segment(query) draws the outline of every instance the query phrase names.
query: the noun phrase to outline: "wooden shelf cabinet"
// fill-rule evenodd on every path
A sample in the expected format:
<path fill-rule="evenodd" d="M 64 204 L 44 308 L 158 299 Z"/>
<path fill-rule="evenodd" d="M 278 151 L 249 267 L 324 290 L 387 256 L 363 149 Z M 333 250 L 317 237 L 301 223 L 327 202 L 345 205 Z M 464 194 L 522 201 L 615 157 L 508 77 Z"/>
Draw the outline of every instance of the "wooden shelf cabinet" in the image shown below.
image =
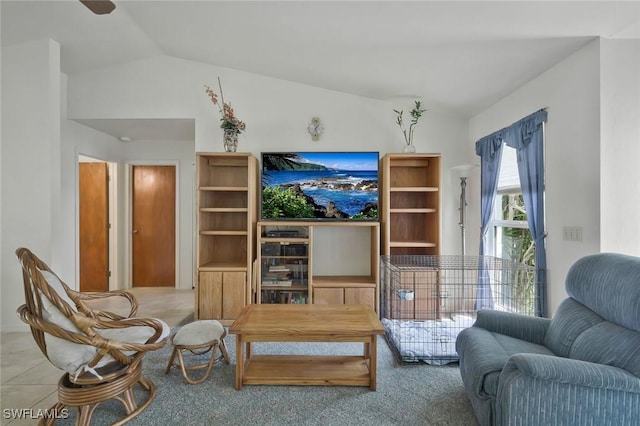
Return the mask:
<path fill-rule="evenodd" d="M 309 292 L 310 228 L 305 226 L 258 224 L 258 259 L 259 271 L 258 275 L 259 289 L 256 296 L 259 303 L 309 303 Z"/>
<path fill-rule="evenodd" d="M 440 255 L 440 218 L 441 158 L 440 154 L 386 154 L 381 161 L 381 185 L 380 204 L 382 232 L 382 255 Z"/>
<path fill-rule="evenodd" d="M 195 319 L 216 319 L 228 326 L 250 300 L 251 288 L 249 281 L 254 256 L 255 238 L 255 228 L 257 213 L 258 161 L 251 153 L 196 153 L 197 216 L 196 221 L 196 276 Z"/>
<path fill-rule="evenodd" d="M 325 304 L 365 304 L 371 306 L 376 313 L 379 305 L 379 279 L 380 229 L 379 222 L 258 222 L 257 229 L 258 243 L 256 303 L 302 303 Z M 312 253 L 314 235 L 331 227 L 355 227 L 368 227 L 370 235 L 370 257 L 368 263 L 369 268 L 358 275 L 331 275 L 314 273 L 314 256 L 322 256 L 322 253 Z"/>

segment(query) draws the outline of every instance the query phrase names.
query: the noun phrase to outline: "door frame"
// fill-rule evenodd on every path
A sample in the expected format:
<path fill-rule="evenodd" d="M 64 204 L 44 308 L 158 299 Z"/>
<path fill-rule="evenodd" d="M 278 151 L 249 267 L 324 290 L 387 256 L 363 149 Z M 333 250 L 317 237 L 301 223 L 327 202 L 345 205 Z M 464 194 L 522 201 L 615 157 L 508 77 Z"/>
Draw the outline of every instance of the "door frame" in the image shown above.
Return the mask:
<path fill-rule="evenodd" d="M 79 203 L 80 195 L 79 181 L 80 177 L 79 166 L 80 162 L 102 162 L 107 164 L 108 174 L 108 221 L 110 225 L 108 232 L 108 269 L 110 273 L 108 280 L 108 290 L 115 290 L 119 288 L 117 282 L 119 264 L 117 255 L 118 251 L 118 210 L 118 184 L 117 163 L 112 162 L 98 158 L 96 156 L 76 151 L 75 159 L 76 161 L 74 173 L 75 177 L 75 236 L 74 240 L 75 252 L 75 290 L 80 292 L 80 207 Z"/>
<path fill-rule="evenodd" d="M 133 195 L 132 190 L 133 166 L 174 166 L 176 171 L 176 182 L 175 203 L 174 207 L 175 211 L 175 246 L 174 261 L 175 267 L 174 288 L 180 288 L 179 284 L 180 270 L 179 256 L 180 252 L 180 211 L 179 207 L 180 193 L 180 161 L 146 160 L 125 161 L 124 192 L 126 193 L 124 198 L 126 217 L 124 228 L 124 233 L 125 259 L 124 263 L 125 277 L 125 288 L 133 288 L 132 278 L 133 270 L 132 265 L 133 261 L 132 256 L 133 255 L 132 240 L 133 204 L 132 199 Z"/>

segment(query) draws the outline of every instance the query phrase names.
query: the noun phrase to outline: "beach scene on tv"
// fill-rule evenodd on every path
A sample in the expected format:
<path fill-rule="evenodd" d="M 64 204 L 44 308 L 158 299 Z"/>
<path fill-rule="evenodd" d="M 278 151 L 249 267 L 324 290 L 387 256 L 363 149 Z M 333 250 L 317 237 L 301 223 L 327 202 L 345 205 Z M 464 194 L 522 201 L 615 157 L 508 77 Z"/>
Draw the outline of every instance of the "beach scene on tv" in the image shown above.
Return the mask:
<path fill-rule="evenodd" d="M 378 220 L 378 168 L 379 156 L 377 152 L 316 152 L 310 153 L 298 152 L 290 153 L 262 153 L 262 210 L 261 215 L 263 219 L 322 219 L 345 220 Z"/>

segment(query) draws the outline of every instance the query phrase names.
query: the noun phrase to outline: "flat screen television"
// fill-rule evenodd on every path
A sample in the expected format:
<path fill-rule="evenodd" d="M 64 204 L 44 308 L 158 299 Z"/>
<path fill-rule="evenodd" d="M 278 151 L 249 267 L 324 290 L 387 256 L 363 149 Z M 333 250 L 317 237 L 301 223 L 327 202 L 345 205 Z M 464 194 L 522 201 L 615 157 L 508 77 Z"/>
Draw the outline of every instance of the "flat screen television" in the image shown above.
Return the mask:
<path fill-rule="evenodd" d="M 261 220 L 317 220 L 350 221 L 355 220 L 378 221 L 379 177 L 379 152 L 262 152 L 261 157 L 262 166 L 261 183 Z"/>

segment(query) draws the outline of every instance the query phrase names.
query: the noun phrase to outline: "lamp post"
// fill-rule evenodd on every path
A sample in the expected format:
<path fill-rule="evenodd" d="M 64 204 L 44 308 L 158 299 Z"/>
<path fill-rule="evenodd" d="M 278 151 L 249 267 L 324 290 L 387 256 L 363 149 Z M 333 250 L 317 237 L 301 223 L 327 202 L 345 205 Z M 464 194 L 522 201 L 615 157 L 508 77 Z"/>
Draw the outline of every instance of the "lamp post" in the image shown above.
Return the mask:
<path fill-rule="evenodd" d="M 477 167 L 478 165 L 468 164 L 452 167 L 453 170 L 458 172 L 460 183 L 460 194 L 458 212 L 459 210 L 459 222 L 461 242 L 461 253 L 464 263 L 464 257 L 466 254 L 466 238 L 465 234 L 466 222 L 466 209 L 467 205 L 466 194 L 467 179 L 471 170 Z"/>
<path fill-rule="evenodd" d="M 461 253 L 464 263 L 466 241 L 465 234 L 465 223 L 466 218 L 465 216 L 467 203 L 466 200 L 466 194 L 467 176 L 461 176 L 460 179 L 460 188 L 461 188 L 459 204 L 459 223 L 461 234 Z"/>
<path fill-rule="evenodd" d="M 460 297 L 462 298 L 464 307 L 466 310 L 467 296 L 468 291 L 465 287 L 466 261 L 465 257 L 466 255 L 466 237 L 465 233 L 466 221 L 466 210 L 467 204 L 466 193 L 467 179 L 470 171 L 476 167 L 476 165 L 468 164 L 457 166 L 452 168 L 458 172 L 460 182 L 459 215 L 459 223 L 461 243 L 461 282 L 460 280 L 461 288 L 461 293 Z"/>

